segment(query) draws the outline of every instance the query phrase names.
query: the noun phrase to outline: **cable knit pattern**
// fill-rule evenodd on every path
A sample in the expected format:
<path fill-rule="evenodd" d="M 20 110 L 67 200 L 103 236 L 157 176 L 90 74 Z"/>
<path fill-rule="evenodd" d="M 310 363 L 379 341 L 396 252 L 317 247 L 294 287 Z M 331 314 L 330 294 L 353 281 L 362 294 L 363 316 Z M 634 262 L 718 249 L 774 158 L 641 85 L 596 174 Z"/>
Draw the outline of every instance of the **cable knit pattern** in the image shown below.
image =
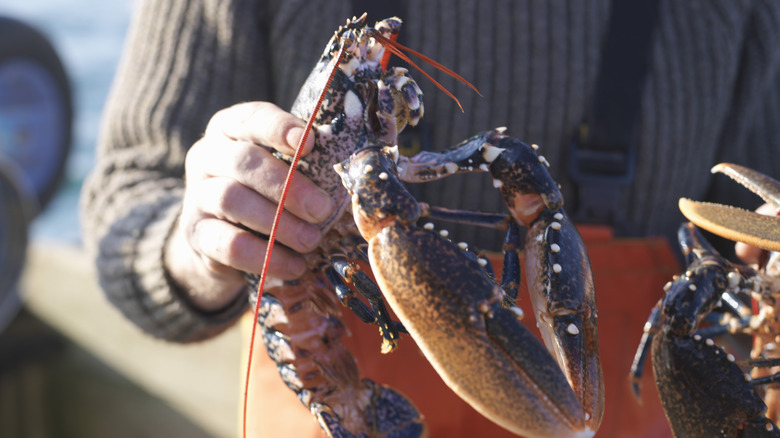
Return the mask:
<path fill-rule="evenodd" d="M 194 341 L 212 336 L 228 327 L 244 309 L 243 299 L 214 314 L 202 314 L 189 305 L 162 268 L 164 243 L 177 217 L 183 191 L 183 165 L 187 149 L 199 138 L 213 112 L 241 101 L 269 100 L 288 108 L 331 33 L 348 16 L 359 15 L 350 1 L 152 0 L 140 2 L 106 112 L 96 167 L 85 185 L 82 203 L 85 241 L 98 266 L 100 282 L 110 299 L 131 319 L 153 335 L 176 341 Z M 751 195 L 721 177 L 711 178 L 709 168 L 717 162 L 729 160 L 780 176 L 780 162 L 772 153 L 780 128 L 780 77 L 780 3 L 770 0 L 664 0 L 661 4 L 638 130 L 638 169 L 635 181 L 622 194 L 630 229 L 618 230 L 622 235 L 671 235 L 683 219 L 676 207 L 680 196 L 753 206 Z M 505 125 L 513 136 L 540 145 L 567 198 L 572 199 L 575 188 L 565 172 L 569 142 L 590 108 L 611 2 L 604 0 L 502 0 L 458 1 L 430 0 L 404 2 L 404 43 L 459 72 L 482 90 L 483 99 L 438 71 L 431 74 L 461 99 L 465 112 L 461 113 L 451 100 L 420 75 L 416 75 L 426 97 L 426 121 L 431 125 L 434 150 L 445 148 L 479 131 Z M 422 198 L 445 207 L 495 211 L 504 207 L 489 178 L 483 175 L 424 184 Z M 449 228 L 459 238 L 495 247 L 500 240 L 498 233 L 463 227 Z"/>

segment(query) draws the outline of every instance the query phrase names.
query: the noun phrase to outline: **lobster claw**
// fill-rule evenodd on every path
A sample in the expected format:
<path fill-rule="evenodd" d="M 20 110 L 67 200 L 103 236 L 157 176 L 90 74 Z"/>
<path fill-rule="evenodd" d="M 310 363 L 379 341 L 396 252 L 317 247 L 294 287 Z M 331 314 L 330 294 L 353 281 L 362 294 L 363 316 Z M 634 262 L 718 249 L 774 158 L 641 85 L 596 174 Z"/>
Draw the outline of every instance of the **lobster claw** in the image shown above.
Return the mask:
<path fill-rule="evenodd" d="M 591 436 L 592 432 L 585 423 L 587 416 L 554 359 L 537 338 L 522 325 L 513 311 L 502 307 L 502 294 L 495 284 L 485 276 L 477 262 L 467 256 L 455 245 L 432 231 L 393 224 L 384 228 L 369 241 L 369 258 L 377 280 L 387 300 L 427 358 L 442 378 L 458 395 L 491 420 L 516 433 L 533 436 Z"/>
<path fill-rule="evenodd" d="M 528 288 L 540 330 L 545 344 L 566 376 L 584 411 L 587 428 L 595 431 L 600 424 L 604 407 L 604 387 L 599 352 L 595 290 L 590 262 L 582 237 L 563 209 L 563 199 L 555 182 L 547 171 L 547 162 L 537 149 L 494 130 L 485 136 L 489 143 L 493 141 L 502 152 L 491 161 L 488 168 L 500 189 L 512 216 L 515 220 L 528 228 L 525 239 L 525 263 Z"/>
<path fill-rule="evenodd" d="M 588 426 L 594 431 L 598 428 L 604 409 L 604 388 L 599 353 L 595 291 L 590 264 L 581 236 L 563 210 L 545 210 L 526 233 L 525 252 L 525 263 L 528 288 L 542 337 L 569 381 L 571 387 L 584 409 Z"/>
<path fill-rule="evenodd" d="M 447 157 L 463 158 L 463 168 L 474 165 L 493 172 L 517 220 L 532 223 L 527 239 L 529 279 L 538 286 L 536 304 L 549 330 L 546 340 L 560 363 L 519 320 L 517 308 L 503 307 L 505 293 L 482 268 L 475 258 L 435 231 L 414 226 L 420 210 L 401 182 L 395 167 L 397 158 L 390 148 L 364 148 L 336 167 L 351 195 L 355 222 L 369 245 L 368 256 L 374 275 L 386 299 L 428 360 L 450 388 L 482 414 L 510 431 L 527 436 L 546 437 L 592 437 L 600 422 L 603 409 L 603 387 L 596 337 L 595 301 L 588 260 L 579 234 L 561 210 L 548 210 L 547 205 L 561 206 L 560 194 L 553 181 L 530 181 L 541 162 L 530 147 L 516 140 L 504 142 L 505 137 L 494 131 L 465 141 Z M 407 178 L 429 179 L 459 171 L 461 166 L 440 154 L 403 162 Z M 504 181 L 505 159 L 532 168 Z M 534 160 L 519 160 L 507 150 L 517 147 L 529 151 Z M 538 192 L 541 186 L 550 189 L 543 199 Z M 485 139 L 500 140 L 499 145 L 486 143 Z M 562 247 L 568 252 L 556 255 Z"/>
<path fill-rule="evenodd" d="M 681 198 L 678 203 L 681 211 L 691 222 L 704 229 L 725 238 L 746 243 L 764 249 L 774 251 L 780 251 L 780 218 L 776 217 L 763 215 L 734 207 L 711 203 L 702 202 Z M 712 173 L 723 173 L 735 180 L 758 195 L 780 212 L 780 182 L 768 176 L 754 170 L 739 165 L 727 163 L 722 163 L 713 167 Z"/>

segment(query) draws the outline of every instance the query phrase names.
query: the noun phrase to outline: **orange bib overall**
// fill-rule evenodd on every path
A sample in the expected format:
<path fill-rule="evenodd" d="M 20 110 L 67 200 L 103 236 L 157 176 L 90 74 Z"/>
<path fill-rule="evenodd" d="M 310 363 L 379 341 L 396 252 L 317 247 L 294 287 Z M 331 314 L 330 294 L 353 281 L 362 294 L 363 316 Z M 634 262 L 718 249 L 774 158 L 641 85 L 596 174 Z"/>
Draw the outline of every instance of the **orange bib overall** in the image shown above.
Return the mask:
<path fill-rule="evenodd" d="M 647 364 L 642 386 L 642 406 L 635 400 L 630 391 L 628 373 L 646 321 L 651 309 L 663 294 L 662 286 L 682 269 L 665 239 L 659 237 L 638 239 L 614 238 L 607 227 L 585 226 L 580 228 L 593 268 L 597 297 L 601 358 L 605 383 L 605 412 L 601 426 L 596 436 L 613 438 L 670 437 L 671 433 L 663 413 L 652 377 L 651 364 Z M 438 376 L 408 336 L 403 336 L 396 351 L 386 355 L 379 354 L 380 339 L 376 329 L 367 326 L 345 308 L 341 317 L 353 335 L 342 340 L 354 355 L 364 376 L 393 387 L 408 397 L 424 416 L 432 437 L 509 437 L 514 435 L 495 425 L 480 415 L 453 393 Z M 325 437 L 308 411 L 280 379 L 274 363 L 269 359 L 259 337 L 256 342 L 249 396 L 248 430 L 250 437 Z M 518 300 L 526 315 L 525 325 L 538 333 L 527 293 L 521 288 Z M 251 331 L 251 314 L 242 321 L 246 334 Z M 494 257 L 492 261 L 498 273 L 501 268 L 500 257 Z"/>

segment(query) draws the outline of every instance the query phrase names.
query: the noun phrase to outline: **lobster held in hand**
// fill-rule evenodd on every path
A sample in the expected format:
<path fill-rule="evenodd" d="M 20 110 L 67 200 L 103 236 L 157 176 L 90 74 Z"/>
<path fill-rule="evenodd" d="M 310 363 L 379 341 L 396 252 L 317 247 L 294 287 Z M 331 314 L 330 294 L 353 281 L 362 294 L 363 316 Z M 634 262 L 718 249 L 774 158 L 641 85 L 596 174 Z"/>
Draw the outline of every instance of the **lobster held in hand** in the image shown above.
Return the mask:
<path fill-rule="evenodd" d="M 334 71 L 320 110 L 312 119 L 315 146 L 299 169 L 333 196 L 334 214 L 320 224 L 324 236 L 320 248 L 307 256 L 311 270 L 299 280 L 266 289 L 259 300 L 258 320 L 266 347 L 288 385 L 331 436 L 425 436 L 421 415 L 410 401 L 393 389 L 361 378 L 355 360 L 339 341 L 348 332 L 339 319 L 339 301 L 365 321 L 379 326 L 385 352 L 392 350 L 406 329 L 448 385 L 479 412 L 509 430 L 530 436 L 593 436 L 603 413 L 603 385 L 598 353 L 595 295 L 588 258 L 577 230 L 566 218 L 560 193 L 546 169 L 546 161 L 533 148 L 496 130 L 476 135 L 447 152 L 422 154 L 403 161 L 392 146 L 405 124 L 415 124 L 423 112 L 421 92 L 406 70 L 397 68 L 382 69 L 383 41 L 401 26 L 397 18 L 382 20 L 373 29 L 362 27 L 366 16 L 351 20 L 335 34 L 301 91 L 291 111 L 303 118 L 311 118 L 318 91 Z M 477 257 L 441 234 L 416 225 L 417 219 L 430 218 L 471 222 L 475 216 L 467 212 L 453 212 L 417 204 L 400 182 L 422 182 L 461 172 L 491 171 L 509 207 L 511 216 L 477 215 L 482 225 L 508 228 L 504 277 L 500 285 Z M 519 281 L 517 226 L 529 227 L 526 243 L 529 284 L 547 348 L 520 323 L 512 292 Z M 368 259 L 380 288 L 364 280 L 350 260 L 363 260 L 364 237 L 368 243 Z M 402 324 L 390 320 L 383 299 L 392 305 Z M 345 283 L 352 283 L 368 302 L 366 306 Z M 258 278 L 249 276 L 250 283 L 256 286 Z M 339 173 L 331 168 L 341 162 Z"/>

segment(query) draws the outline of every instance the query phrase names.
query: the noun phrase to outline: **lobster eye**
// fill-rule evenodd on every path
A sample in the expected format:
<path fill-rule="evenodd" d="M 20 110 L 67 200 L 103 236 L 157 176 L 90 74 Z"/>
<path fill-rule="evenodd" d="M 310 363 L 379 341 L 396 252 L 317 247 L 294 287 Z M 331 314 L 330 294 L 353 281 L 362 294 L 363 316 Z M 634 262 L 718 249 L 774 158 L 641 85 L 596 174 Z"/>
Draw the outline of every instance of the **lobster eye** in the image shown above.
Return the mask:
<path fill-rule="evenodd" d="M 356 45 L 357 36 L 355 35 L 354 31 L 350 29 L 344 32 L 344 33 L 341 37 L 341 46 L 344 47 L 344 50 L 349 53 L 353 53 L 356 49 L 355 45 Z"/>

